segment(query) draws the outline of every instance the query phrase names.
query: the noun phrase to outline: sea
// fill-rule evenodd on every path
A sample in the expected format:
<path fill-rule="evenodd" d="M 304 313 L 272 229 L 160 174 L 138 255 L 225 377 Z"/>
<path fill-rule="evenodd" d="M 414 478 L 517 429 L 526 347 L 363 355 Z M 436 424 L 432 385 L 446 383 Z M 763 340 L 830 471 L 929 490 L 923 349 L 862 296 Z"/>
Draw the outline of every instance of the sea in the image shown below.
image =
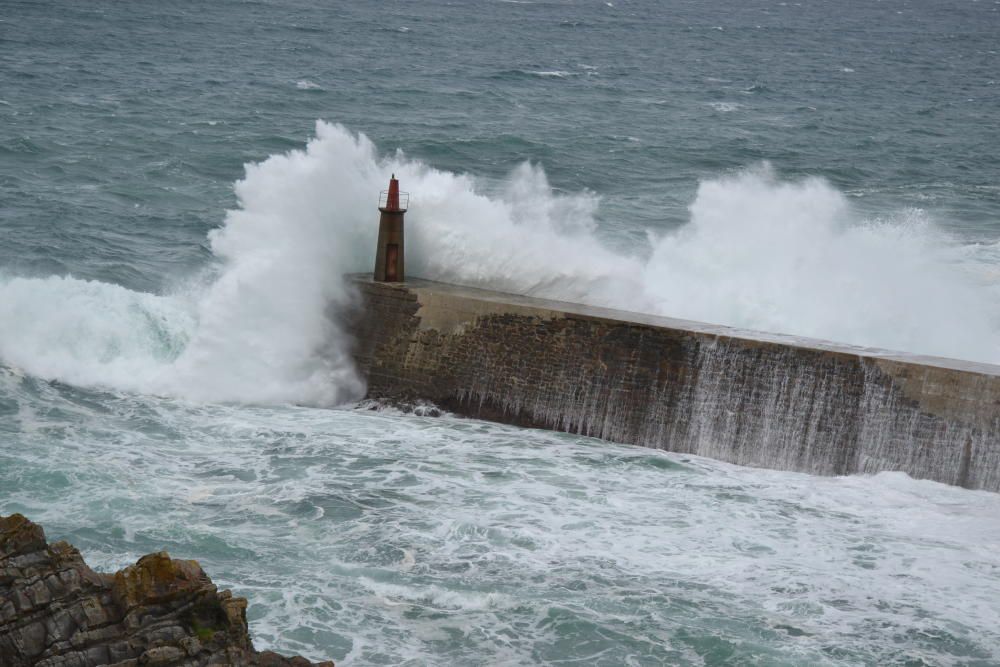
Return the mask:
<path fill-rule="evenodd" d="M 409 196 L 406 268 L 411 275 L 477 287 L 926 355 L 1000 364 L 1000 0 L 212 0 L 0 0 L 0 514 L 20 512 L 79 547 L 91 566 L 110 572 L 153 550 L 198 560 L 217 584 L 249 599 L 249 626 L 256 646 L 345 665 L 811 665 L 1000 666 L 1000 494 L 954 488 L 897 473 L 829 478 L 733 466 L 717 461 L 367 401 L 342 321 L 358 300 L 343 275 L 372 270 L 380 192 L 394 173 Z"/>

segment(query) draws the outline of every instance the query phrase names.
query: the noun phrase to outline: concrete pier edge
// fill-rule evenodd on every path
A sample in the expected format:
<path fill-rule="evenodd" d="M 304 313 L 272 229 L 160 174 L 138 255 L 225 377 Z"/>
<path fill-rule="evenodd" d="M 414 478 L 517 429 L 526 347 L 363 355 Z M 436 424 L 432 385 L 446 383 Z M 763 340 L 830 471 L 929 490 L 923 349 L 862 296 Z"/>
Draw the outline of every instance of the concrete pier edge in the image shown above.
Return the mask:
<path fill-rule="evenodd" d="M 1000 492 L 1000 366 L 875 349 L 483 290 L 411 278 L 404 283 L 378 283 L 361 274 L 348 276 L 362 296 L 348 327 L 356 339 L 355 358 L 371 399 L 429 400 L 459 414 L 514 424 L 565 431 L 618 442 L 706 456 L 738 464 L 829 475 L 901 470 L 915 477 Z"/>

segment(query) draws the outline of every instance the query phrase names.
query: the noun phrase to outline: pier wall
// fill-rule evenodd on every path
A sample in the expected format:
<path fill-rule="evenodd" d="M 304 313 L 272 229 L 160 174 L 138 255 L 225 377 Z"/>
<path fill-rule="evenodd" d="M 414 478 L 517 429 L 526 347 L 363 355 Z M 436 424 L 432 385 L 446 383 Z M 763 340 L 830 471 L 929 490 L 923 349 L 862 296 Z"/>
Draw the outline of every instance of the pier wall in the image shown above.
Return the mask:
<path fill-rule="evenodd" d="M 457 413 L 485 419 L 582 434 L 619 442 L 699 455 L 743 465 L 830 475 L 897 470 L 914 476 L 967 487 L 1000 491 L 1000 366 L 914 356 L 466 288 L 418 280 L 400 284 L 377 283 L 357 275 L 362 302 L 351 327 L 356 340 L 355 357 L 372 397 L 407 401 L 425 399 Z"/>

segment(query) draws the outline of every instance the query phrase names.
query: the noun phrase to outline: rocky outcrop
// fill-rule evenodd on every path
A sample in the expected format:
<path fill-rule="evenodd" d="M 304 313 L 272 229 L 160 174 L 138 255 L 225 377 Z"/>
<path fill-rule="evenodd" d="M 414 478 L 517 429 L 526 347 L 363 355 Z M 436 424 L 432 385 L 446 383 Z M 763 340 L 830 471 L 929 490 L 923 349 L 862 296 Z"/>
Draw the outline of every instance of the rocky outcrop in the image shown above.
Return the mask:
<path fill-rule="evenodd" d="M 66 542 L 47 543 L 42 527 L 17 514 L 0 518 L 0 667 L 95 667 L 102 664 L 120 667 L 201 667 L 244 666 L 267 667 L 312 667 L 313 663 L 301 657 L 285 658 L 270 651 L 256 652 L 249 636 L 245 613 L 248 602 L 216 587 L 195 560 L 173 560 L 164 552 L 144 556 L 135 564 L 112 575 L 97 573 L 87 566 L 78 550 Z M 315 667 L 333 667 L 333 662 L 323 662 Z"/>

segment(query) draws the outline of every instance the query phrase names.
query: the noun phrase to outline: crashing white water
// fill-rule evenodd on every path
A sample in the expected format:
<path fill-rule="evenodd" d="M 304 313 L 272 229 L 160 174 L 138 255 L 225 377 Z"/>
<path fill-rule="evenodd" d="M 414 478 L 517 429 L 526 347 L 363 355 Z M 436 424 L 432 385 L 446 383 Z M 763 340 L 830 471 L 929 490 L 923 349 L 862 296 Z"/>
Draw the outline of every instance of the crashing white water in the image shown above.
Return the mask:
<path fill-rule="evenodd" d="M 1000 646 L 1000 495 L 911 479 L 899 473 L 827 478 L 734 466 L 706 459 L 462 419 L 342 410 L 205 405 L 140 396 L 98 401 L 99 410 L 87 409 L 94 397 L 0 372 L 0 398 L 19 405 L 0 472 L 6 511 L 22 511 L 42 524 L 52 539 L 69 539 L 101 571 L 115 571 L 153 549 L 198 559 L 218 584 L 250 599 L 248 614 L 255 645 L 347 665 L 398 664 L 421 665 L 714 665 L 986 665 Z"/>
<path fill-rule="evenodd" d="M 235 185 L 239 205 L 209 237 L 219 267 L 208 284 L 162 296 L 133 292 L 115 285 L 64 278 L 0 280 L 0 359 L 31 374 L 81 385 L 179 396 L 200 401 L 329 405 L 357 399 L 364 393 L 336 315 L 351 306 L 353 294 L 343 274 L 371 270 L 377 227 L 376 197 L 394 171 L 411 194 L 407 224 L 409 273 L 430 279 L 747 328 L 955 358 L 1000 363 L 1000 302 L 997 277 L 977 256 L 978 249 L 950 238 L 918 211 L 906 211 L 888 220 L 865 220 L 853 210 L 846 197 L 820 178 L 783 182 L 766 165 L 703 182 L 690 209 L 690 222 L 672 233 L 649 233 L 648 244 L 627 255 L 608 247 L 596 234 L 598 198 L 589 193 L 554 194 L 541 167 L 525 163 L 514 169 L 503 186 L 440 170 L 398 153 L 381 157 L 371 141 L 338 125 L 319 122 L 308 146 L 246 166 L 246 177 Z"/>

